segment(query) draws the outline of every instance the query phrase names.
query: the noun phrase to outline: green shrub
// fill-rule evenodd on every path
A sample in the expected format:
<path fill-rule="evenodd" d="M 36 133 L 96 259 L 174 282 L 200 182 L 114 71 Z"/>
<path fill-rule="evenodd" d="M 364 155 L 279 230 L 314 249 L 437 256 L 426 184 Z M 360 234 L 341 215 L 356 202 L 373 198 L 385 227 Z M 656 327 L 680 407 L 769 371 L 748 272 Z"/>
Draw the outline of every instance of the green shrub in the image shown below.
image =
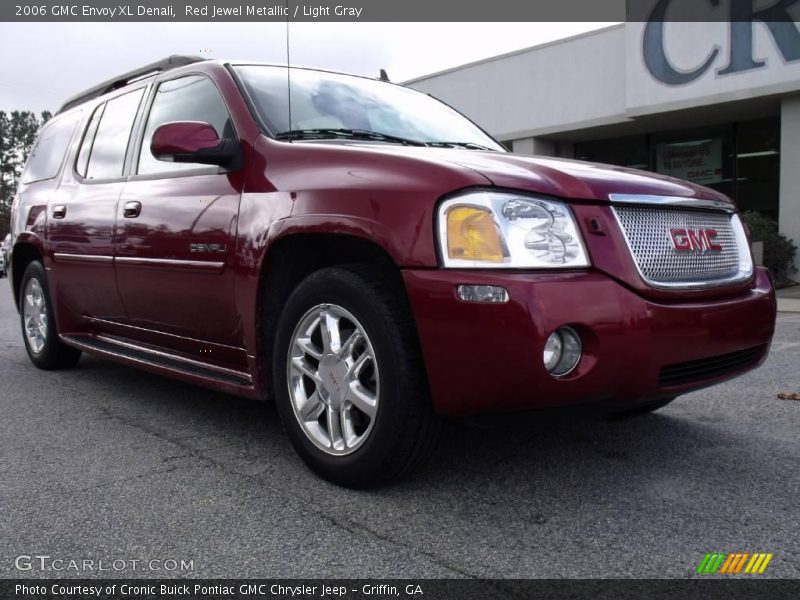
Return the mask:
<path fill-rule="evenodd" d="M 751 242 L 762 241 L 764 246 L 763 259 L 764 264 L 770 271 L 777 285 L 784 286 L 791 283 L 790 275 L 795 272 L 794 259 L 797 249 L 793 242 L 779 233 L 777 221 L 760 213 L 753 211 L 749 211 L 741 214 L 742 219 L 749 229 Z"/>

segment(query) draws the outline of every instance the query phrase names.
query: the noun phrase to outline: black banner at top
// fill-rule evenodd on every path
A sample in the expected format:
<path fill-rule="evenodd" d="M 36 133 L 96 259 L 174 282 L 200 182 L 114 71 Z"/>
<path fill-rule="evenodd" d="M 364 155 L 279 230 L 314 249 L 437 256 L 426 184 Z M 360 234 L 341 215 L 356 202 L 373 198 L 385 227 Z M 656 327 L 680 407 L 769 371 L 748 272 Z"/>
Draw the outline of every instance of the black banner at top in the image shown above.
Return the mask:
<path fill-rule="evenodd" d="M 758 0 L 473 0 L 313 0 L 307 1 L 281 0 L 152 0 L 147 2 L 122 0 L 86 0 L 79 2 L 64 0 L 8 0 L 0 3 L 0 21 L 17 22 L 225 22 L 269 21 L 326 22 L 580 22 L 667 21 L 744 21 L 797 22 L 800 18 L 800 0 L 783 0 L 765 3 Z"/>

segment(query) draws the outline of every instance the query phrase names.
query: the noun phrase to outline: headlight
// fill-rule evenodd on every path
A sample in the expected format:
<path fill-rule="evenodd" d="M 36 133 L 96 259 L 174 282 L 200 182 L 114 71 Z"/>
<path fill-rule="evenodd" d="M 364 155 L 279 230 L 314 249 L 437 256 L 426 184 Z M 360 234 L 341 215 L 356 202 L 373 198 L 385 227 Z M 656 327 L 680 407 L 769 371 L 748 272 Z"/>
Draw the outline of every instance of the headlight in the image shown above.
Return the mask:
<path fill-rule="evenodd" d="M 481 191 L 471 192 L 446 200 L 440 205 L 438 214 L 439 245 L 445 267 L 499 268 L 569 268 L 589 266 L 589 261 L 578 229 L 569 207 L 564 203 L 516 194 Z"/>

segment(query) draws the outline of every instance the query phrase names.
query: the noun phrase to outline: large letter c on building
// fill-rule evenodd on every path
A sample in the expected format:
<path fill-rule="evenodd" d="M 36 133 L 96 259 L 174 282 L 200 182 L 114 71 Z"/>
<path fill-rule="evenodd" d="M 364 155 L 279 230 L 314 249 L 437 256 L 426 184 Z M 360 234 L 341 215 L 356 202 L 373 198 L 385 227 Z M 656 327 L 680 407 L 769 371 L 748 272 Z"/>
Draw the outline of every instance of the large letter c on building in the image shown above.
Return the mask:
<path fill-rule="evenodd" d="M 702 65 L 690 71 L 679 71 L 669 62 L 664 45 L 664 23 L 666 12 L 671 0 L 659 0 L 651 13 L 644 30 L 643 43 L 643 56 L 646 67 L 653 77 L 668 85 L 680 85 L 690 83 L 704 74 L 716 58 L 720 49 L 715 45 L 713 49 Z M 719 4 L 719 0 L 708 0 L 714 8 Z"/>

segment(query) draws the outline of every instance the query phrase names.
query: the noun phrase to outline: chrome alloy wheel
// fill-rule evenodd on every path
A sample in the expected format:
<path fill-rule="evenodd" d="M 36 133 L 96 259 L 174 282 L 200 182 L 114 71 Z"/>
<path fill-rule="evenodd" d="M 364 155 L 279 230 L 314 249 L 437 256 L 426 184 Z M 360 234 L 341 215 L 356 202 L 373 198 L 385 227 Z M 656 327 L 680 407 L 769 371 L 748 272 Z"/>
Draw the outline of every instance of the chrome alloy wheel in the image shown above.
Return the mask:
<path fill-rule="evenodd" d="M 332 304 L 321 304 L 310 309 L 300 320 L 292 335 L 287 361 L 287 379 L 292 407 L 304 433 L 319 448 L 330 455 L 339 456 L 350 454 L 364 443 L 372 431 L 379 404 L 379 372 L 374 350 L 364 329 L 355 317 L 342 307 Z"/>
<path fill-rule="evenodd" d="M 44 294 L 39 280 L 34 277 L 28 280 L 25 289 L 22 309 L 23 313 L 24 332 L 30 348 L 34 354 L 38 354 L 42 351 L 45 345 L 47 336 L 47 309 Z"/>

